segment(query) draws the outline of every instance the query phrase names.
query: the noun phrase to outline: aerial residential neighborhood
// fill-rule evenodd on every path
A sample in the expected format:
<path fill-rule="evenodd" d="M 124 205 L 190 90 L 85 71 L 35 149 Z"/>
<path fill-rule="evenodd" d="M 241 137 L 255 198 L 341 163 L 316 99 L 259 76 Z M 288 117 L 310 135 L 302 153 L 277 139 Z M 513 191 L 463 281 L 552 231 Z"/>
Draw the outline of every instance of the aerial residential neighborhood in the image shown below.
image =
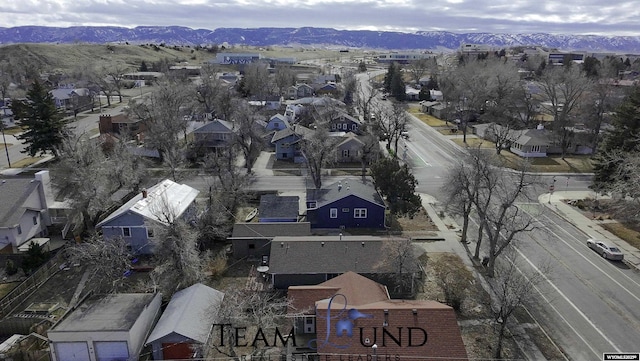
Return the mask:
<path fill-rule="evenodd" d="M 268 49 L 226 44 L 195 47 L 125 43 L 110 45 L 63 45 L 70 53 L 89 46 L 96 59 L 80 71 L 26 58 L 37 72 L 28 73 L 0 55 L 2 154 L 0 160 L 0 359 L 69 361 L 118 360 L 430 360 L 596 360 L 608 352 L 637 354 L 640 286 L 637 197 L 640 55 L 566 51 L 533 46 L 493 47 L 482 44 L 462 44 L 452 52 L 388 52 L 361 50 Z M 21 47 L 2 46 L 15 57 L 25 56 Z"/>

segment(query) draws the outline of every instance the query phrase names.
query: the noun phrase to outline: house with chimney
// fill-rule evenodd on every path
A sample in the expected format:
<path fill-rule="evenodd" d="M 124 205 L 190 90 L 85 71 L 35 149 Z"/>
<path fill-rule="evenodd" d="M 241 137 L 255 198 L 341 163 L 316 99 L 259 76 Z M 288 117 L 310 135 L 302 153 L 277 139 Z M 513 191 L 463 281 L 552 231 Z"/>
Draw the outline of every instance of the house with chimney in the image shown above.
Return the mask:
<path fill-rule="evenodd" d="M 161 227 L 165 227 L 179 219 L 189 222 L 196 218 L 196 198 L 199 191 L 185 184 L 179 184 L 168 179 L 166 179 L 147 189 L 143 190 L 119 208 L 97 224 L 96 228 L 102 231 L 104 239 L 112 239 L 118 237 L 124 238 L 134 254 L 148 254 L 153 253 L 156 231 Z"/>
<path fill-rule="evenodd" d="M 65 225 L 68 221 L 67 215 L 70 208 L 65 202 L 56 202 L 48 169 L 37 172 L 33 177 L 24 177 L 6 178 L 0 180 L 0 250 L 4 253 L 12 253 L 27 250 L 31 241 L 43 246 L 48 242 L 48 226 L 55 224 Z M 69 224 L 63 228 L 68 231 Z"/>

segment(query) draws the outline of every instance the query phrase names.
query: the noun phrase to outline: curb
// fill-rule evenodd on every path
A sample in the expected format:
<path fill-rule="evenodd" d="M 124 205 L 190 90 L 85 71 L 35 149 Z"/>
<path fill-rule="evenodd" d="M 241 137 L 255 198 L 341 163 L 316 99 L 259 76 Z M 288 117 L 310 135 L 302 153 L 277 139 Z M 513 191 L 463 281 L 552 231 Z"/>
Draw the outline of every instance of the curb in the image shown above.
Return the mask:
<path fill-rule="evenodd" d="M 628 245 L 627 243 L 607 230 L 602 227 L 597 223 L 580 213 L 579 216 L 584 218 L 584 223 L 593 230 L 592 234 L 583 229 L 576 223 L 576 219 L 563 211 L 559 208 L 567 207 L 571 207 L 561 202 L 556 201 L 549 204 L 545 202 L 540 202 L 544 207 L 550 210 L 569 223 L 572 224 L 587 236 L 594 237 L 593 233 L 596 233 L 603 238 L 613 243 L 619 248 L 624 249 L 625 256 L 623 263 L 636 271 L 640 271 L 640 258 L 634 254 L 634 250 L 637 252 L 636 248 L 630 246 L 626 247 L 622 247 L 618 244 L 623 244 Z M 558 208 L 558 203 L 562 204 L 562 206 Z M 634 248 L 633 250 L 628 250 L 629 247 Z M 628 258 L 633 258 L 633 262 Z M 574 211 L 576 213 L 580 212 Z"/>

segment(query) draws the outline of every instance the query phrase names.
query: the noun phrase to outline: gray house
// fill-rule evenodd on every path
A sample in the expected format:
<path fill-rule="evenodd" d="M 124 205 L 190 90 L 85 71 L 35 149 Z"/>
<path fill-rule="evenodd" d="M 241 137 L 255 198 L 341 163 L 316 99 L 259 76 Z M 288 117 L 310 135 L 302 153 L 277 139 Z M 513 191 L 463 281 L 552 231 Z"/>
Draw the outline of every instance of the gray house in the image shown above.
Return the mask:
<path fill-rule="evenodd" d="M 219 119 L 216 119 L 193 131 L 194 138 L 194 142 L 197 146 L 211 149 L 227 147 L 230 143 L 236 130 L 234 123 Z"/>
<path fill-rule="evenodd" d="M 83 302 L 46 333 L 50 343 L 51 361 L 86 361 L 119 360 L 137 361 L 144 344 L 145 339 L 160 314 L 161 294 L 116 294 L 93 296 Z"/>
<path fill-rule="evenodd" d="M 277 289 L 286 289 L 291 286 L 313 285 L 324 282 L 346 272 L 352 271 L 389 286 L 393 286 L 395 270 L 392 261 L 387 256 L 404 239 L 394 238 L 386 238 L 371 236 L 340 236 L 279 237 L 275 237 L 271 243 L 269 266 L 268 273 L 271 277 L 273 287 Z M 415 279 L 421 272 L 418 264 L 406 264 L 402 271 L 402 277 Z"/>
<path fill-rule="evenodd" d="M 174 294 L 146 342 L 147 346 L 151 344 L 154 360 L 162 360 L 185 359 L 202 357 L 202 346 L 206 344 L 209 337 L 209 333 L 217 318 L 217 312 L 224 298 L 224 293 L 202 284 L 197 283 Z"/>
<path fill-rule="evenodd" d="M 266 194 L 261 196 L 258 211 L 258 216 L 259 222 L 297 222 L 299 215 L 299 196 L 281 196 L 274 194 Z"/>
<path fill-rule="evenodd" d="M 199 191 L 189 186 L 165 179 L 148 190 L 144 190 L 97 224 L 96 228 L 101 229 L 105 239 L 121 237 L 129 244 L 133 252 L 146 254 L 153 253 L 155 229 L 165 226 L 177 219 L 181 218 L 186 221 L 192 220 L 195 216 L 195 201 Z"/>
<path fill-rule="evenodd" d="M 311 236 L 311 227 L 309 222 L 281 222 L 262 223 L 252 222 L 250 223 L 235 223 L 233 228 L 232 236 L 227 239 L 232 243 L 233 256 L 237 259 L 247 258 L 260 259 L 264 257 L 268 260 L 270 249 L 270 244 L 273 238 L 277 236 Z"/>
<path fill-rule="evenodd" d="M 48 171 L 41 171 L 35 174 L 35 178 L 12 178 L 0 180 L 0 248 L 12 253 L 17 251 L 20 246 L 28 244 L 31 239 L 47 236 L 47 226 L 52 224 L 49 216 L 48 207 L 53 202 Z"/>

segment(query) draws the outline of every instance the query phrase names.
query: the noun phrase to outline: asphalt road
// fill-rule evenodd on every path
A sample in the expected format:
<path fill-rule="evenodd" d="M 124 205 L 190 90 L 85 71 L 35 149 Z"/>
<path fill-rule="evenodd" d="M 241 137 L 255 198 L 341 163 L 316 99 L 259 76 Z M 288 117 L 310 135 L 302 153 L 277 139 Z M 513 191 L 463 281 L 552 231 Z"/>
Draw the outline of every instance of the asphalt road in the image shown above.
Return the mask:
<path fill-rule="evenodd" d="M 586 240 L 589 236 L 540 204 L 520 204 L 529 215 L 537 220 L 534 231 L 519 235 L 515 244 L 517 252 L 517 263 L 522 271 L 543 278 L 532 297 L 527 300 L 527 307 L 538 322 L 571 360 L 591 360 L 602 359 L 603 352 L 639 352 L 640 346 L 640 274 L 623 263 L 607 261 L 586 246 Z"/>
<path fill-rule="evenodd" d="M 537 202 L 519 205 L 536 221 L 536 230 L 519 236 L 516 245 L 518 263 L 523 271 L 542 274 L 543 280 L 527 304 L 534 318 L 560 347 L 570 360 L 601 360 L 603 352 L 640 352 L 640 274 L 623 263 L 605 260 L 586 246 L 586 241 L 589 237 L 585 230 L 580 230 Z M 440 201 L 444 200 L 440 191 L 448 170 L 458 162 L 464 154 L 463 149 L 412 115 L 408 139 L 400 142 L 398 154 L 411 168 L 419 183 L 417 190 L 431 195 Z M 534 189 L 537 195 L 548 193 L 550 184 L 557 191 L 587 191 L 591 181 L 591 175 L 555 174 L 540 174 L 539 179 L 540 184 Z M 475 236 L 476 228 L 468 234 Z"/>

